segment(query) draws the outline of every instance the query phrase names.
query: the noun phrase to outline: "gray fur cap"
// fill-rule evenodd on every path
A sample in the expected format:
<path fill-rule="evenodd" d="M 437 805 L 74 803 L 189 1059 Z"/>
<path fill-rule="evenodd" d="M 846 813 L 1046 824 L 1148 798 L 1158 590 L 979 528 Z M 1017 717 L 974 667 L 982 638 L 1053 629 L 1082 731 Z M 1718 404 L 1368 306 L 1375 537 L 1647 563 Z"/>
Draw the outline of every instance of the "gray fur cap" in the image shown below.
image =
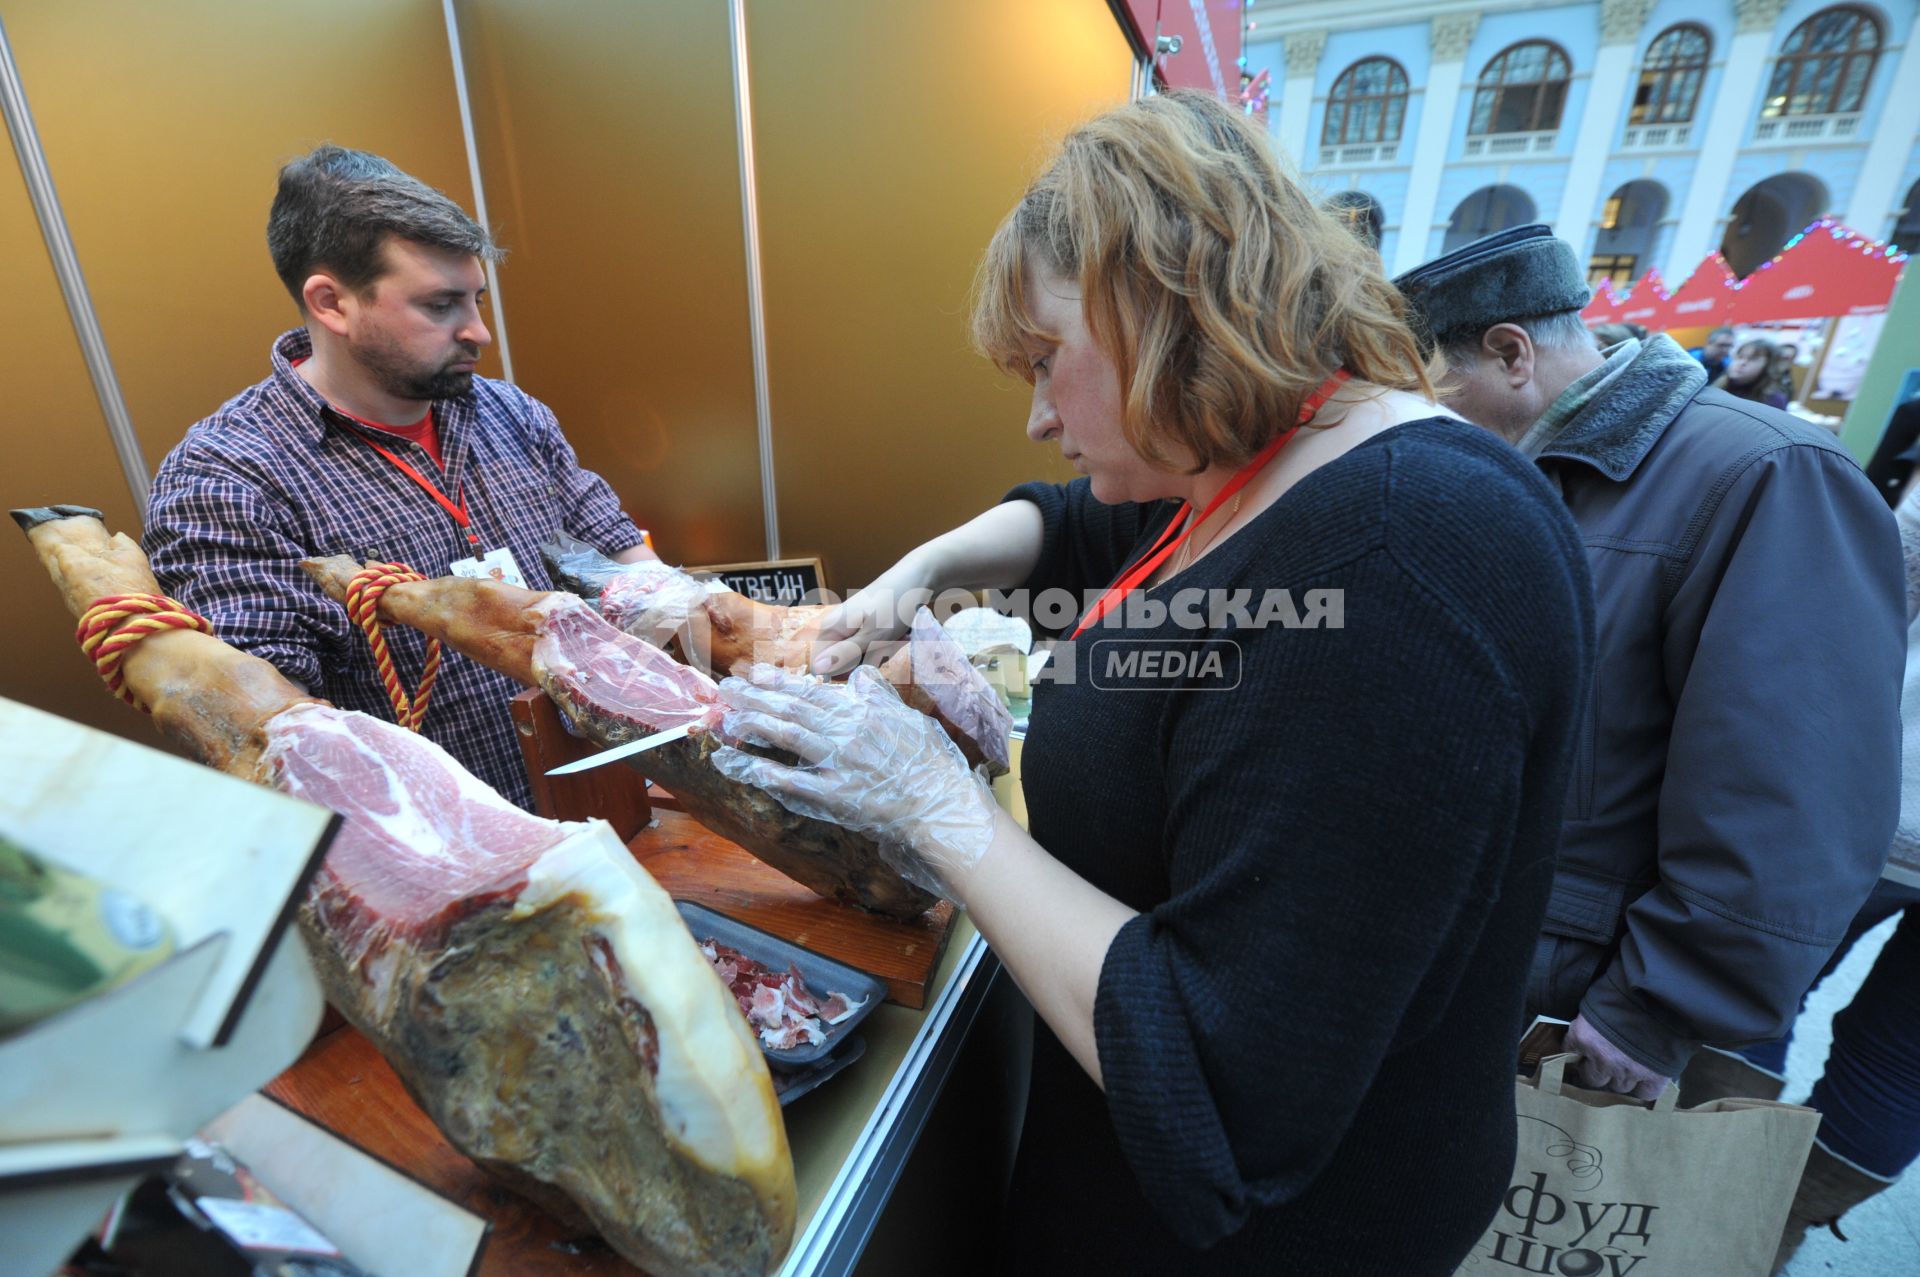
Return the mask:
<path fill-rule="evenodd" d="M 1489 235 L 1399 276 L 1393 282 L 1407 300 L 1414 329 L 1426 346 L 1440 344 L 1457 335 L 1482 332 L 1494 324 L 1584 309 L 1592 294 L 1573 248 L 1543 224 L 1531 224 Z"/>

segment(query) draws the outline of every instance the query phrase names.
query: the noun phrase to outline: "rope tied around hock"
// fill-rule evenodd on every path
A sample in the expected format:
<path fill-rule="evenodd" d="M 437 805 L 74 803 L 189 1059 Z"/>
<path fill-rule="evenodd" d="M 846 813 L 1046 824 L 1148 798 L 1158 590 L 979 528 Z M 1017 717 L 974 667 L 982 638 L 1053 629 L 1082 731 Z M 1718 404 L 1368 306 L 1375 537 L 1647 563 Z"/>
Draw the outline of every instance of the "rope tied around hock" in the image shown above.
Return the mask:
<path fill-rule="evenodd" d="M 379 677 L 394 709 L 398 725 L 418 733 L 425 715 L 429 696 L 440 666 L 442 645 L 438 638 L 428 638 L 424 667 L 417 689 L 410 698 L 401 683 L 377 609 L 381 598 L 391 586 L 428 579 L 404 564 L 370 561 L 349 580 L 345 593 L 345 607 L 352 622 L 364 632 L 372 652 Z"/>
<path fill-rule="evenodd" d="M 152 709 L 124 685 L 120 668 L 128 652 L 145 637 L 173 630 L 192 630 L 212 636 L 213 628 L 209 621 L 168 596 L 143 592 L 102 597 L 91 604 L 81 617 L 74 636 L 112 694 L 145 714 Z"/>

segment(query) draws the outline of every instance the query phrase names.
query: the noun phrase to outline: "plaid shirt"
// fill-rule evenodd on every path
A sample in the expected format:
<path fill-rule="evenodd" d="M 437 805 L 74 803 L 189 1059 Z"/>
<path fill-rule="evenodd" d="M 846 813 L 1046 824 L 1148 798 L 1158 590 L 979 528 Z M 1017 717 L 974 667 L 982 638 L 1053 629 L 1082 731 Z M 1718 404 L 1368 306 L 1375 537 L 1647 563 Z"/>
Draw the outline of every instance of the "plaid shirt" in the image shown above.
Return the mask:
<path fill-rule="evenodd" d="M 364 637 L 298 566 L 304 557 L 339 554 L 404 563 L 430 577 L 447 574 L 450 563 L 471 553 L 464 532 L 431 496 L 352 431 L 292 367 L 312 351 L 305 328 L 282 335 L 272 347 L 273 374 L 192 427 L 163 462 L 153 483 L 144 544 L 162 589 L 210 619 L 222 640 L 273 663 L 284 675 L 341 707 L 394 719 Z M 562 530 L 612 555 L 640 542 L 641 535 L 603 479 L 580 467 L 551 410 L 509 384 L 476 377 L 469 394 L 432 405 L 450 499 L 463 492 L 474 530 L 486 549 L 509 546 L 530 589 L 553 588 L 538 547 Z M 506 797 L 526 807 L 532 798 L 507 705 L 518 685 L 459 654 L 446 652 L 422 731 Z M 413 689 L 423 668 L 425 639 L 398 626 L 387 632 L 403 685 Z M 396 438 L 381 441 L 431 479 L 437 474 L 423 447 Z"/>

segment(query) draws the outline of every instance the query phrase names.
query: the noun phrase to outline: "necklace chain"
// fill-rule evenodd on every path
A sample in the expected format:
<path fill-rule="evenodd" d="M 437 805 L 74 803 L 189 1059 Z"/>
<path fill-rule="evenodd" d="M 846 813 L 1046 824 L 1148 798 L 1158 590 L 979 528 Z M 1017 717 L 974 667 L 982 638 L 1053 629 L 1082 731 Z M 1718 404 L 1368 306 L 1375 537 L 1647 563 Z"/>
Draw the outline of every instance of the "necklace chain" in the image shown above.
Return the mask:
<path fill-rule="evenodd" d="M 1170 575 L 1177 575 L 1189 565 L 1193 547 L 1193 538 L 1191 532 L 1183 543 Z M 1222 529 L 1236 517 L 1240 509 L 1243 492 L 1236 492 L 1230 504 L 1227 518 L 1217 526 Z M 1219 538 L 1217 531 L 1209 542 L 1209 546 Z"/>

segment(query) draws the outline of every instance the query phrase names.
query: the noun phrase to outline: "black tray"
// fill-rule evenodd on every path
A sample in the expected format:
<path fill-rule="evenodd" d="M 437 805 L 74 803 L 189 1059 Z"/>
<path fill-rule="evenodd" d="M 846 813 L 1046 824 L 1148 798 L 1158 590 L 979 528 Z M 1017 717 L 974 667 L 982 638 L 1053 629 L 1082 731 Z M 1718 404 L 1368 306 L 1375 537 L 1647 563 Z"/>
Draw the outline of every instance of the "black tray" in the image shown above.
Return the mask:
<path fill-rule="evenodd" d="M 864 1036 L 856 1036 L 845 1042 L 832 1054 L 814 1064 L 791 1070 L 776 1067 L 770 1068 L 770 1074 L 778 1103 L 783 1107 L 799 1097 L 808 1093 L 858 1059 L 865 1053 Z"/>
<path fill-rule="evenodd" d="M 788 1070 L 813 1065 L 835 1051 L 886 996 L 886 984 L 871 975 L 695 904 L 676 900 L 676 905 L 696 942 L 714 939 L 779 972 L 790 966 L 797 968 L 812 991 L 822 998 L 837 992 L 860 1005 L 849 1017 L 836 1024 L 823 1024 L 825 1035 L 821 1044 L 784 1049 L 761 1048 L 769 1063 Z"/>

